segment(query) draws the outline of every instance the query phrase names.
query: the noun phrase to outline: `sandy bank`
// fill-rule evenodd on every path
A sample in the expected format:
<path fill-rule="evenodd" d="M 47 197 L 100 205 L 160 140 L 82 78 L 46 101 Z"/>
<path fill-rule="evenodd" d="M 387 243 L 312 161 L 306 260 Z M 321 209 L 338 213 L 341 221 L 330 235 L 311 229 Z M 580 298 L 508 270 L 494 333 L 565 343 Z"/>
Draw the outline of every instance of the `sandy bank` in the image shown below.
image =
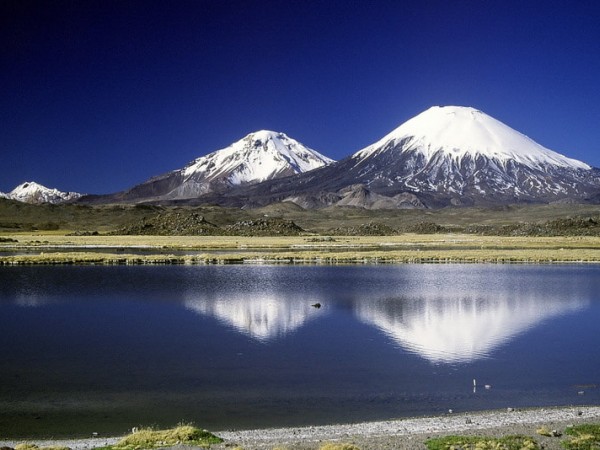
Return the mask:
<path fill-rule="evenodd" d="M 424 449 L 424 441 L 431 436 L 454 434 L 473 434 L 499 436 L 513 434 L 523 434 L 532 435 L 549 450 L 561 448 L 559 438 L 546 438 L 536 434 L 535 430 L 543 424 L 548 428 L 563 431 L 568 425 L 600 421 L 600 406 L 587 407 L 545 408 L 508 411 L 509 410 L 453 414 L 433 417 L 413 418 L 364 423 L 306 427 L 214 432 L 224 439 L 224 443 L 210 448 L 222 449 L 240 446 L 245 450 L 282 448 L 293 449 L 318 449 L 323 442 L 338 442 L 353 443 L 363 450 L 388 448 L 401 449 Z M 41 446 L 64 445 L 75 450 L 99 447 L 117 442 L 119 438 L 108 438 L 99 437 L 88 439 L 49 441 L 31 441 Z M 0 441 L 0 447 L 4 446 L 15 447 L 16 441 Z"/>

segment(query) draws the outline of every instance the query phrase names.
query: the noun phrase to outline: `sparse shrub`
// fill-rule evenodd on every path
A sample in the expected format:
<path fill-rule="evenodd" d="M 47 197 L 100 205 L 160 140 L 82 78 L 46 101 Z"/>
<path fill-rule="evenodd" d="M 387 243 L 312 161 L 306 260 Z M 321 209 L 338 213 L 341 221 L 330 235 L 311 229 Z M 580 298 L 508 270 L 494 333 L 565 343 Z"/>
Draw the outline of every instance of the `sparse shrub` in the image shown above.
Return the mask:
<path fill-rule="evenodd" d="M 61 227 L 58 223 L 54 222 L 41 222 L 43 223 L 38 223 L 34 225 L 34 228 L 41 231 L 53 231 L 57 230 Z"/>
<path fill-rule="evenodd" d="M 111 234 L 124 235 L 169 235 L 173 236 L 196 235 L 223 235 L 224 233 L 221 228 L 209 222 L 201 215 L 196 212 L 187 210 L 170 210 L 147 217 L 143 217 L 141 220 L 137 219 L 122 228 Z"/>
<path fill-rule="evenodd" d="M 261 219 L 256 219 L 240 221 L 225 227 L 226 234 L 230 235 L 247 236 L 296 236 L 304 232 L 304 230 L 292 221 L 276 218 L 259 218 Z"/>
<path fill-rule="evenodd" d="M 338 241 L 334 238 L 330 236 L 320 236 L 316 237 L 313 237 L 305 239 L 306 242 L 334 242 Z"/>
<path fill-rule="evenodd" d="M 398 234 L 397 230 L 387 225 L 371 221 L 371 222 L 361 224 L 356 226 L 340 227 L 330 230 L 330 234 L 345 236 L 389 236 Z"/>
<path fill-rule="evenodd" d="M 420 234 L 433 234 L 437 233 L 446 232 L 447 230 L 446 228 L 438 224 L 430 222 L 420 222 L 420 223 L 409 226 L 406 228 L 406 232 Z"/>

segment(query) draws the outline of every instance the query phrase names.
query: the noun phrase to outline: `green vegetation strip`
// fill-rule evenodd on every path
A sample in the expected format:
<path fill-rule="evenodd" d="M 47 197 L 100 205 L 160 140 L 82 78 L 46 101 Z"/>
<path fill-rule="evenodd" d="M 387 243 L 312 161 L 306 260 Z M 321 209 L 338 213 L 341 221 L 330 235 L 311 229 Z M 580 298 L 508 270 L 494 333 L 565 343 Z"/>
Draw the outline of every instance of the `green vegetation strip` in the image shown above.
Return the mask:
<path fill-rule="evenodd" d="M 171 255 L 155 254 L 145 255 L 73 252 L 9 256 L 0 256 L 0 265 L 137 265 L 160 264 L 238 264 L 247 263 L 262 264 L 357 264 L 416 263 L 600 263 L 600 250 L 540 250 L 526 249 L 504 250 L 457 250 L 441 251 L 431 250 L 417 252 L 411 251 L 303 252 L 258 253 L 238 252 L 225 255 L 202 254 L 194 255 Z"/>
<path fill-rule="evenodd" d="M 526 436 L 508 436 L 497 438 L 477 436 L 455 436 L 451 435 L 427 440 L 425 444 L 429 450 L 534 450 L 542 448 L 532 437 Z M 600 424 L 582 424 L 566 428 L 565 433 L 568 437 L 560 443 L 567 450 L 600 450 Z M 538 434 L 549 437 L 560 437 L 560 433 L 550 431 L 543 427 L 537 430 Z"/>

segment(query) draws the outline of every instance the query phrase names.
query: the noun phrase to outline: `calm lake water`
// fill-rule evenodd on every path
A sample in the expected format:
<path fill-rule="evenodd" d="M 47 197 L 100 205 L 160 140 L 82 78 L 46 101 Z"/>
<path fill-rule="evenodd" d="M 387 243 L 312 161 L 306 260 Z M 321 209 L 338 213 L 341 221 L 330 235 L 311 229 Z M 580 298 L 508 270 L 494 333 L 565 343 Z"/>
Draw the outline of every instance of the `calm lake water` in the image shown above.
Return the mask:
<path fill-rule="evenodd" d="M 347 422 L 496 408 L 553 405 L 600 404 L 600 266 L 455 265 L 321 266 L 158 266 L 0 267 L 0 436 L 120 434 L 137 425 L 169 426 L 185 420 L 213 430 Z"/>

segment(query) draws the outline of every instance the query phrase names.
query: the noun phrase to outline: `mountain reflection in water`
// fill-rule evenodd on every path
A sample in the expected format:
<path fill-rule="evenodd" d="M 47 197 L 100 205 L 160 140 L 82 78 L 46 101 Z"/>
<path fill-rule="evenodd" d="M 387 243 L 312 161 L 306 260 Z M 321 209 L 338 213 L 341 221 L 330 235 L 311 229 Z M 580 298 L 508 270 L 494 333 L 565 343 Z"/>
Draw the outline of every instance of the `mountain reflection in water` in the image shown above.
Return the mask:
<path fill-rule="evenodd" d="M 455 278 L 453 269 L 436 270 L 436 266 L 425 268 L 421 265 L 418 270 L 419 278 L 413 277 L 411 267 L 404 267 L 402 271 L 403 278 L 398 282 L 382 282 L 373 279 L 371 285 L 351 286 L 350 310 L 361 322 L 374 326 L 389 336 L 402 348 L 434 363 L 466 363 L 487 357 L 497 348 L 516 336 L 549 319 L 582 309 L 590 303 L 585 291 L 578 295 L 578 287 L 568 281 L 557 279 L 542 286 L 528 284 L 526 278 L 516 283 L 512 276 L 500 276 L 490 280 L 489 273 L 474 266 L 470 271 L 461 266 L 461 278 Z M 335 297 L 322 298 L 315 289 L 305 293 L 291 292 L 278 285 L 252 284 L 245 293 L 233 288 L 225 292 L 188 294 L 184 303 L 185 307 L 203 315 L 211 316 L 258 341 L 265 343 L 276 338 L 281 338 L 303 326 L 309 318 L 320 317 L 310 305 L 318 302 L 331 304 L 336 302 Z M 337 312 L 345 312 L 349 308 L 337 308 Z M 336 308 L 332 306 L 327 312 L 335 312 Z"/>
<path fill-rule="evenodd" d="M 184 301 L 185 307 L 193 311 L 204 315 L 213 316 L 223 323 L 231 325 L 237 330 L 261 342 L 266 342 L 292 332 L 302 326 L 311 316 L 315 317 L 311 304 L 319 301 L 314 298 L 292 298 L 279 296 L 273 293 L 255 293 L 250 293 L 226 296 L 216 295 L 199 298 L 192 298 Z"/>
<path fill-rule="evenodd" d="M 582 308 L 587 303 L 576 300 L 561 301 L 539 297 L 514 298 L 507 295 L 494 297 L 490 299 L 471 297 L 454 297 L 450 295 L 433 298 L 408 298 L 388 299 L 377 302 L 364 302 L 356 304 L 356 313 L 362 321 L 374 325 L 389 335 L 402 347 L 435 363 L 471 362 L 487 356 L 496 348 L 515 336 L 549 318 Z"/>
<path fill-rule="evenodd" d="M 372 268 L 331 268 L 235 267 L 226 269 L 198 268 L 189 272 L 173 272 L 184 278 L 171 292 L 173 300 L 193 312 L 210 317 L 261 343 L 267 343 L 296 331 L 315 318 L 323 319 L 333 314 L 349 314 L 363 323 L 376 327 L 392 339 L 398 346 L 433 363 L 468 363 L 487 357 L 496 349 L 518 335 L 549 319 L 588 307 L 594 289 L 590 283 L 578 281 L 567 269 L 553 270 L 530 266 L 508 267 L 422 265 Z M 69 279 L 41 276 L 34 278 L 25 276 L 22 282 L 14 278 L 6 280 L 18 287 L 12 301 L 22 307 L 37 307 L 61 301 L 64 289 L 70 288 Z M 139 293 L 161 292 L 160 284 L 169 282 L 170 278 L 154 278 L 141 284 L 125 277 L 126 282 L 108 283 L 109 277 L 99 278 L 82 270 L 78 275 L 77 289 L 85 294 L 91 292 L 102 295 L 115 289 Z M 317 303 L 324 304 L 325 308 L 318 310 L 310 306 Z M 94 276 L 93 281 L 84 275 Z"/>

